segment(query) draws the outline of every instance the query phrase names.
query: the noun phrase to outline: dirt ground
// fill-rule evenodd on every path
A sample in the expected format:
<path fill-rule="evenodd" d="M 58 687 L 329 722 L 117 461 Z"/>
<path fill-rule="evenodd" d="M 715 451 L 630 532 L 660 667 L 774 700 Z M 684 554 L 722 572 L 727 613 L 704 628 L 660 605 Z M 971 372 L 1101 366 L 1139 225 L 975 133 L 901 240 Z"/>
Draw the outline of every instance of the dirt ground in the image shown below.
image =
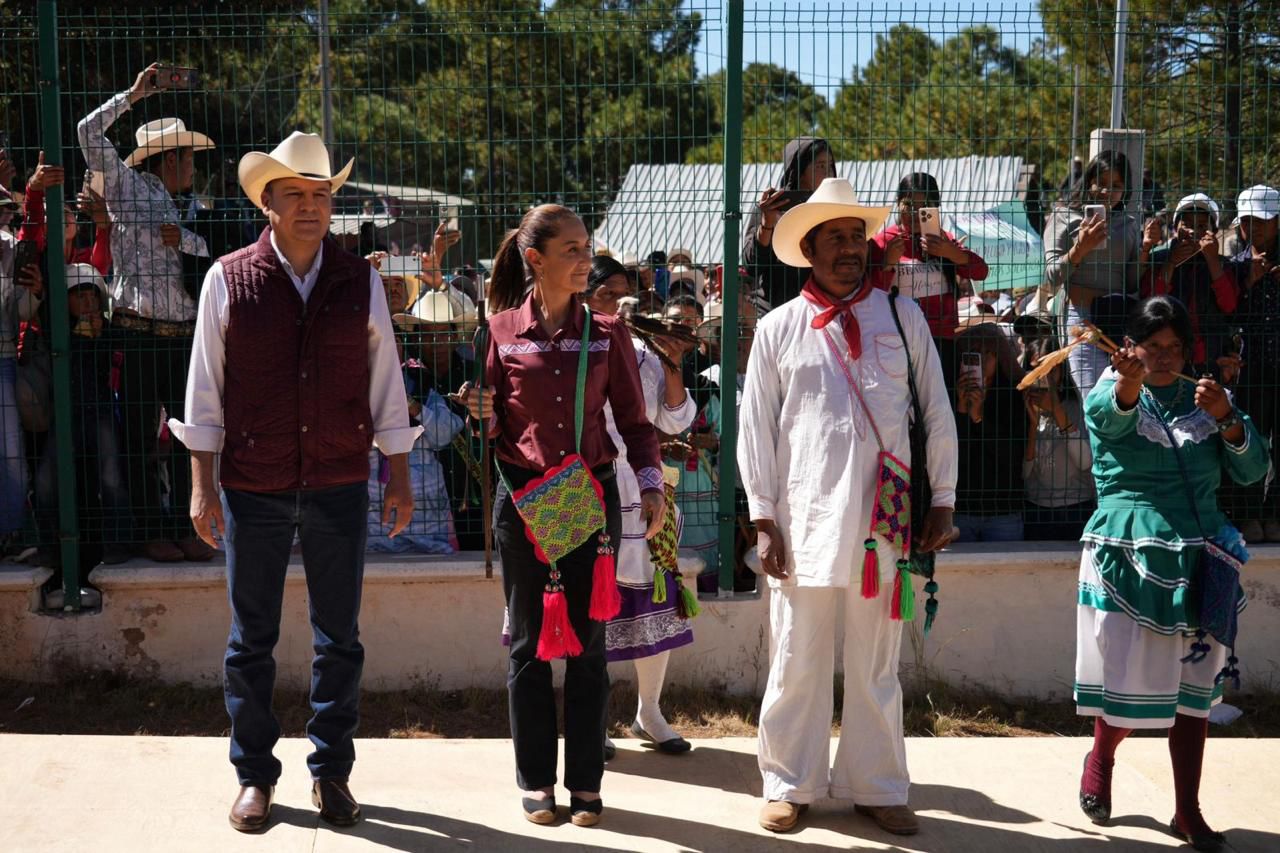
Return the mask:
<path fill-rule="evenodd" d="M 0 679 L 0 732 L 55 734 L 218 736 L 228 733 L 222 690 L 138 681 L 110 672 L 80 672 L 56 684 L 36 684 Z M 398 692 L 366 692 L 362 695 L 360 736 L 374 738 L 509 738 L 506 690 L 470 689 L 450 692 L 424 686 Z M 1092 720 L 1076 716 L 1071 703 L 1015 702 L 996 697 L 942 690 L 909 696 L 904 712 L 907 736 L 1074 736 L 1091 734 Z M 662 708 L 672 725 L 685 736 L 701 738 L 755 736 L 759 699 L 679 686 L 664 691 Z M 1213 736 L 1280 737 L 1280 693 L 1239 693 L 1227 698 L 1245 714 L 1230 726 L 1213 726 Z M 274 702 L 285 736 L 302 736 L 310 712 L 304 691 L 278 691 Z M 614 685 L 609 715 L 611 736 L 625 737 L 635 712 L 635 685 L 619 679 Z M 838 731 L 839 707 L 833 729 Z"/>

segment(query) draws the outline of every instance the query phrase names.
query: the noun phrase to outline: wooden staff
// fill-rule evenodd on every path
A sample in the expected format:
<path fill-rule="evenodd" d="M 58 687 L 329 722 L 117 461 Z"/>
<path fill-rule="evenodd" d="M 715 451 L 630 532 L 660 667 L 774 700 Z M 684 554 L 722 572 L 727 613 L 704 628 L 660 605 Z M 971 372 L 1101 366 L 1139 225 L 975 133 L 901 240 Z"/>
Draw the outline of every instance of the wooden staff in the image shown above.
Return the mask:
<path fill-rule="evenodd" d="M 1086 321 L 1072 329 L 1073 339 L 1067 346 L 1039 358 L 1032 370 L 1028 372 L 1017 386 L 1018 390 L 1025 390 L 1031 387 L 1039 380 L 1049 375 L 1053 368 L 1065 362 L 1074 349 L 1082 345 L 1092 345 L 1109 355 L 1114 354 L 1120 347 L 1091 323 Z M 1177 377 L 1195 384 L 1197 380 L 1184 374 L 1174 373 Z"/>

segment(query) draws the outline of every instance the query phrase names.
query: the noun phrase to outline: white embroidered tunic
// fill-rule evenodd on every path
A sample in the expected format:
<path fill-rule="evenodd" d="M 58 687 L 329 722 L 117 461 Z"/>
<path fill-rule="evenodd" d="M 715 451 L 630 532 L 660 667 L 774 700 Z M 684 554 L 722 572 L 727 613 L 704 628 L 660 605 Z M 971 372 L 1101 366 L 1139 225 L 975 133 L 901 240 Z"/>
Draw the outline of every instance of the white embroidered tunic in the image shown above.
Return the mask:
<path fill-rule="evenodd" d="M 768 313 L 758 324 L 743 392 L 737 457 L 752 519 L 775 519 L 784 538 L 791 575 L 786 584 L 820 587 L 845 587 L 862 561 L 877 481 L 879 449 L 875 435 L 822 331 L 809 327 L 818 310 L 801 296 Z M 860 389 L 889 452 L 910 466 L 908 423 L 911 401 L 907 380 L 907 358 L 885 292 L 877 290 L 853 307 L 861 333 L 862 357 L 850 363 L 839 318 L 826 328 Z M 899 298 L 896 306 L 908 341 L 928 437 L 929 473 L 934 506 L 954 506 L 957 465 L 956 428 L 938 357 L 923 314 L 911 300 Z M 878 536 L 882 581 L 890 577 L 897 554 Z M 770 577 L 771 587 L 781 583 Z"/>

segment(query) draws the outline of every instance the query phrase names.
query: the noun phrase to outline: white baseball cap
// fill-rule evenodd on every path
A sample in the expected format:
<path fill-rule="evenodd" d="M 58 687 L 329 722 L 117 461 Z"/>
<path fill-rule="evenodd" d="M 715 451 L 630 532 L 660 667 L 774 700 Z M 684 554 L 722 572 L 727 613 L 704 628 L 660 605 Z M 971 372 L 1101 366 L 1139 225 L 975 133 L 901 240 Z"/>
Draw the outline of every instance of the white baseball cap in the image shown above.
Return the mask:
<path fill-rule="evenodd" d="M 1203 193 L 1197 193 L 1183 197 L 1178 203 L 1175 210 L 1175 220 L 1183 213 L 1194 210 L 1199 210 L 1207 212 L 1212 216 L 1215 228 L 1219 218 L 1219 207 L 1210 197 Z"/>
<path fill-rule="evenodd" d="M 1269 220 L 1280 216 L 1280 191 L 1264 185 L 1256 185 L 1245 190 L 1239 195 L 1237 203 L 1237 211 L 1240 218 L 1249 217 L 1265 220 Z"/>

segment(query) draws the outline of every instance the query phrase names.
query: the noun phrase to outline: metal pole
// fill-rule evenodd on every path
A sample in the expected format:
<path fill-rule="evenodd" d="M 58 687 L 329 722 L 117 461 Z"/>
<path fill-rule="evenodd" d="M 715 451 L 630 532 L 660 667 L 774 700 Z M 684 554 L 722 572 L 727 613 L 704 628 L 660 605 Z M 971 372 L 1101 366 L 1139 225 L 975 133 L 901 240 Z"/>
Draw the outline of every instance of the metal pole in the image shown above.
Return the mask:
<path fill-rule="evenodd" d="M 48 187 L 46 196 L 47 264 L 46 297 L 49 301 L 53 380 L 53 440 L 55 445 L 59 511 L 59 537 L 64 593 L 64 610 L 80 610 L 79 536 L 76 506 L 76 469 L 71 435 L 72 413 L 69 354 L 70 336 L 65 278 L 66 272 L 61 252 L 64 240 L 64 186 L 60 184 Z M 47 165 L 62 165 L 59 68 L 56 0 L 40 0 L 38 11 L 40 115 L 42 145 Z"/>
<path fill-rule="evenodd" d="M 739 288 L 738 261 L 740 253 L 742 135 L 743 131 L 743 44 L 744 15 L 743 0 L 729 0 L 727 14 L 727 42 L 723 177 L 723 211 L 724 229 L 722 297 L 723 303 L 720 362 L 720 432 L 718 515 L 719 541 L 719 597 L 731 597 L 734 589 L 736 512 L 737 377 L 738 373 L 737 345 L 739 318 Z"/>
<path fill-rule="evenodd" d="M 1078 154 L 1078 118 L 1080 87 L 1080 66 L 1076 63 L 1073 68 L 1073 94 L 1071 128 L 1071 161 L 1068 168 L 1069 174 L 1073 177 L 1074 162 Z"/>
<path fill-rule="evenodd" d="M 1128 15 L 1128 0 L 1116 0 L 1113 70 L 1113 82 L 1110 129 L 1122 129 L 1124 121 L 1124 74 L 1126 51 Z"/>
<path fill-rule="evenodd" d="M 492 35 L 487 26 L 482 36 L 485 42 L 486 80 L 486 121 L 488 137 L 488 166 L 487 185 L 488 207 L 487 228 L 490 254 L 496 244 L 493 238 L 493 229 L 496 203 L 495 192 L 495 157 L 493 143 L 493 118 Z M 491 444 L 482 424 L 481 455 L 482 479 L 482 520 L 486 579 L 493 578 L 493 547 L 491 469 Z M 487 328 L 487 295 L 482 277 L 477 305 L 481 328 Z M 485 354 L 477 350 L 474 354 L 477 364 L 482 364 Z M 487 341 L 487 333 L 477 339 Z"/>
<path fill-rule="evenodd" d="M 333 125 L 331 79 L 330 72 L 328 0 L 319 0 L 319 28 L 320 72 L 322 92 L 322 131 L 324 141 L 332 161 L 335 155 L 333 148 Z"/>

